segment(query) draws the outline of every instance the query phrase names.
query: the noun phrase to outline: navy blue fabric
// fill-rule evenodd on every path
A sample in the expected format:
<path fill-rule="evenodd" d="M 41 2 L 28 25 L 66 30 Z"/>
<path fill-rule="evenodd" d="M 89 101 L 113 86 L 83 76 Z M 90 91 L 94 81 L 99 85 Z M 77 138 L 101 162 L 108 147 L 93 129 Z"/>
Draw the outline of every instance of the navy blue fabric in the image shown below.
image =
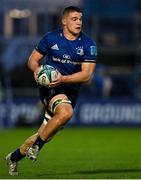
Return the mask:
<path fill-rule="evenodd" d="M 54 88 L 45 88 L 41 87 L 39 88 L 40 90 L 40 98 L 42 102 L 46 108 L 46 110 L 48 110 L 48 106 L 51 99 L 55 96 L 59 94 L 65 94 L 71 102 L 72 107 L 74 108 L 76 104 L 77 97 L 78 97 L 79 90 L 78 88 L 74 88 L 72 85 L 68 85 L 64 84 L 66 85 L 60 85 Z"/>
<path fill-rule="evenodd" d="M 56 68 L 63 75 L 70 75 L 77 72 L 81 71 L 81 63 L 91 62 L 92 63 L 96 63 L 96 58 L 97 54 L 96 43 L 83 33 L 80 33 L 79 37 L 76 39 L 71 41 L 65 38 L 62 28 L 57 30 L 53 31 L 46 34 L 44 36 L 40 41 L 36 48 L 35 49 L 40 53 L 45 56 L 46 56 L 46 64 L 50 65 Z M 63 85 L 53 88 L 52 90 L 45 88 L 40 88 L 41 99 L 44 104 L 45 104 L 46 108 L 49 102 L 55 94 L 56 95 L 62 93 L 67 95 L 68 98 L 72 103 L 73 108 L 75 105 L 78 94 L 80 88 L 80 84 L 75 84 Z M 46 104 L 43 102 L 46 101 Z"/>
<path fill-rule="evenodd" d="M 25 156 L 26 155 L 22 155 L 19 148 L 18 149 L 14 151 L 11 155 L 11 160 L 12 162 L 16 162 L 24 158 Z"/>
<path fill-rule="evenodd" d="M 76 40 L 71 41 L 66 39 L 63 34 L 63 31 L 64 30 L 60 29 L 55 31 L 47 33 L 40 41 L 36 48 L 36 50 L 40 53 L 44 55 L 46 55 L 46 64 L 52 65 L 54 67 L 60 71 L 63 75 L 67 75 L 75 73 L 81 70 L 81 63 L 84 62 L 91 62 L 95 63 L 97 54 L 96 45 L 95 41 L 92 40 L 84 34 L 82 32 L 80 35 Z"/>

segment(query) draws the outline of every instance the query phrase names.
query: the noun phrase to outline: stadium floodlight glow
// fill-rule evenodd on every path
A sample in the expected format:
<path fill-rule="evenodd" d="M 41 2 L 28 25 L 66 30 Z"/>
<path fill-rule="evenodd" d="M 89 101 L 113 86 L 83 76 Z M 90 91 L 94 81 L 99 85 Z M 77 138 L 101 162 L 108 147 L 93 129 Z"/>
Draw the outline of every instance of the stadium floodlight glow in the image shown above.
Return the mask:
<path fill-rule="evenodd" d="M 9 12 L 9 16 L 12 18 L 19 18 L 17 19 L 25 18 L 29 17 L 31 15 L 31 11 L 28 9 L 21 10 L 17 9 L 13 9 Z"/>

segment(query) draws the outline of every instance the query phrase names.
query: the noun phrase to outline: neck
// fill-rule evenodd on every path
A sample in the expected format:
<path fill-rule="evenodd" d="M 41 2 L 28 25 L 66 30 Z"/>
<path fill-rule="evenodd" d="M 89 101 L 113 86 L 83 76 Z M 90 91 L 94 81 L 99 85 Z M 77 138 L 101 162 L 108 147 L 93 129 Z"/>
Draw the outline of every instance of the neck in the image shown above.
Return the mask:
<path fill-rule="evenodd" d="M 65 28 L 63 31 L 65 38 L 69 40 L 73 40 L 78 39 L 76 38 L 80 35 L 78 34 L 74 34 L 70 32 L 68 32 Z"/>

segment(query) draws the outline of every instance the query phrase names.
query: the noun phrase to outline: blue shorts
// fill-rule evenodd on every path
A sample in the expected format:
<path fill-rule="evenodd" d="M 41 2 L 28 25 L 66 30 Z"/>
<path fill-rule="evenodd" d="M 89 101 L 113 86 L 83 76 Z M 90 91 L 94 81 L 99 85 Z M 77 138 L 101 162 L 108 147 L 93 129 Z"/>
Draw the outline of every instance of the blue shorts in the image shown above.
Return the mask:
<path fill-rule="evenodd" d="M 72 107 L 74 108 L 76 104 L 76 102 L 78 95 L 79 90 L 78 89 L 74 89 L 73 86 L 67 85 L 58 85 L 60 86 L 56 86 L 55 88 L 46 88 L 42 87 L 38 88 L 40 89 L 40 98 L 46 109 L 47 110 L 48 110 L 48 106 L 50 101 L 53 97 L 57 95 L 62 94 L 66 95 L 67 97 L 71 102 Z"/>

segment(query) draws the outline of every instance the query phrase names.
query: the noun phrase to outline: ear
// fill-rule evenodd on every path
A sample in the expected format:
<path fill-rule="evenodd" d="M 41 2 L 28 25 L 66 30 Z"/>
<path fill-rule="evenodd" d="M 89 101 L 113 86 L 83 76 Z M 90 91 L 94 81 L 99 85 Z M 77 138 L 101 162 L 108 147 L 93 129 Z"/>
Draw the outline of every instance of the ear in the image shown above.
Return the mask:
<path fill-rule="evenodd" d="M 66 19 L 64 18 L 62 18 L 62 24 L 65 25 L 66 25 Z"/>

